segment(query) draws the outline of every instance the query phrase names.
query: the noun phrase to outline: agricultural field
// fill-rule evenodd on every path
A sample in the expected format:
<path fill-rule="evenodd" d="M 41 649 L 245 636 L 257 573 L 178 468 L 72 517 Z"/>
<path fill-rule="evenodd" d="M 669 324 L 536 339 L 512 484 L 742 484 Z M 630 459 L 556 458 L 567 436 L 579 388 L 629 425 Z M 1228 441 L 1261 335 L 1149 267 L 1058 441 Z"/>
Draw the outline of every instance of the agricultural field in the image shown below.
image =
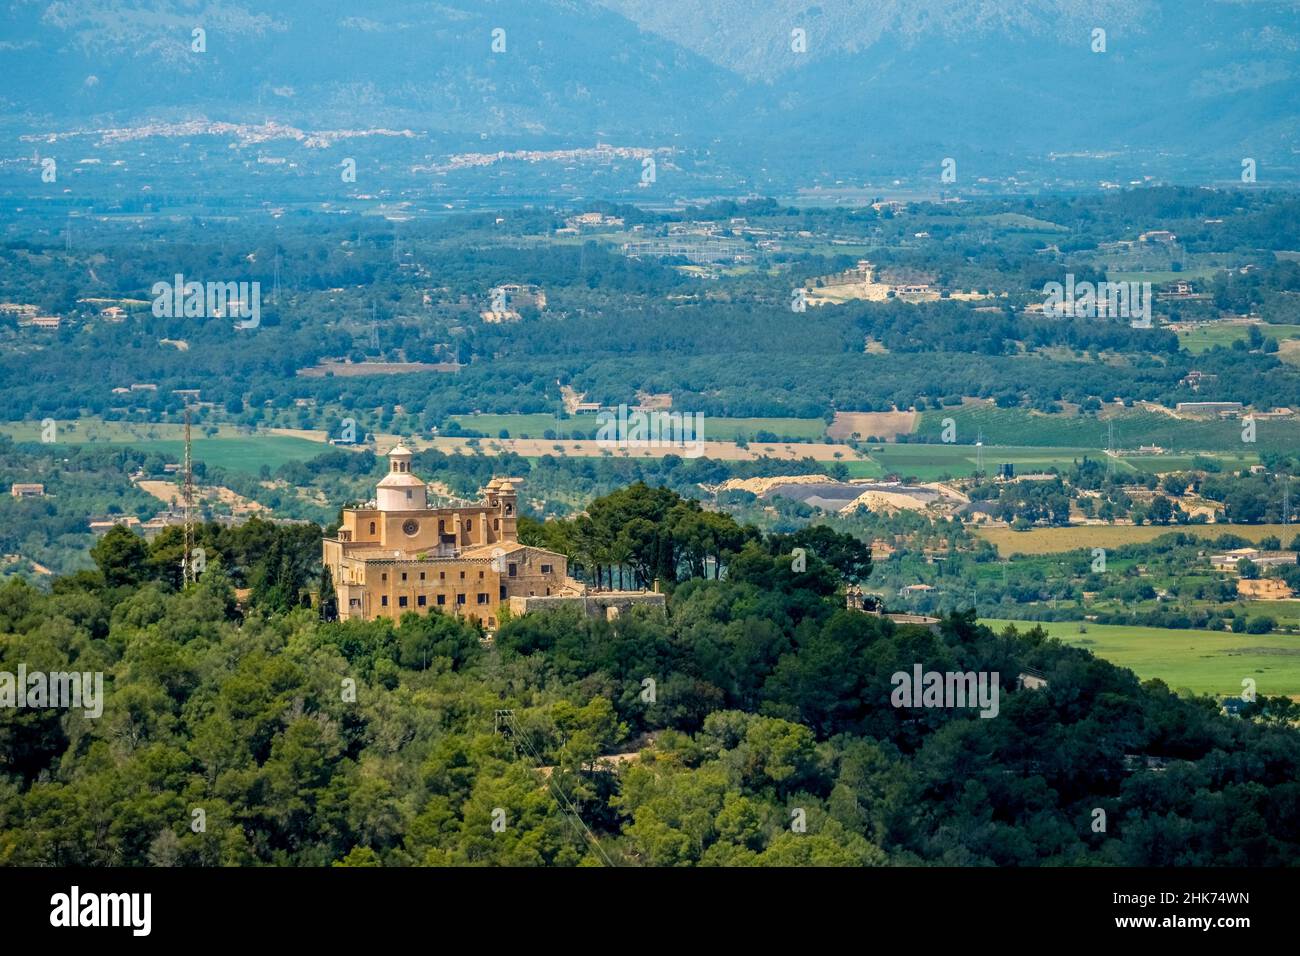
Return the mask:
<path fill-rule="evenodd" d="M 601 425 L 598 416 L 592 413 L 577 414 L 563 420 L 545 413 L 530 414 L 485 414 L 453 416 L 451 420 L 467 431 L 477 432 L 491 438 L 501 437 L 502 430 L 508 434 L 504 437 L 541 439 L 549 430 L 558 438 L 570 438 L 576 430 L 583 438 L 592 438 Z M 759 432 L 768 432 L 783 441 L 823 441 L 826 434 L 826 422 L 819 418 L 726 418 L 705 416 L 702 436 L 709 441 L 755 441 Z"/>
<path fill-rule="evenodd" d="M 1180 344 L 1190 352 L 1199 354 L 1217 346 L 1228 348 L 1234 341 L 1246 339 L 1251 326 L 1243 323 L 1212 322 L 1198 324 L 1198 327 L 1177 332 Z M 1285 340 L 1300 338 L 1300 325 L 1276 324 L 1261 324 L 1256 326 L 1265 337 L 1277 339 L 1280 343 Z"/>
<path fill-rule="evenodd" d="M 846 460 L 845 465 L 849 478 L 882 478 L 886 473 L 879 461 L 869 460 Z"/>
<path fill-rule="evenodd" d="M 263 465 L 272 470 L 288 462 L 309 460 L 328 450 L 328 446 L 300 438 L 275 435 L 259 435 L 245 437 L 217 438 L 195 437 L 192 443 L 193 460 L 212 466 L 232 471 L 258 474 Z M 122 444 L 139 449 L 159 452 L 179 462 L 183 455 L 183 440 L 162 440 L 147 444 L 133 441 Z"/>
<path fill-rule="evenodd" d="M 1253 613 L 1274 618 L 1280 626 L 1300 627 L 1300 600 L 1291 600 L 1289 601 L 1252 601 L 1248 603 L 1249 610 Z"/>
<path fill-rule="evenodd" d="M 297 436 L 256 433 L 230 426 L 219 426 L 214 437 L 197 427 L 192 430 L 193 459 L 215 467 L 256 474 L 264 464 L 273 470 L 286 462 L 308 460 L 329 449 L 324 443 Z M 178 424 L 144 424 L 82 420 L 74 423 L 58 423 L 55 445 L 93 445 L 107 447 L 128 447 L 163 455 L 178 463 L 183 456 L 183 426 Z M 39 424 L 23 422 L 0 425 L 0 434 L 5 434 L 17 441 L 38 442 L 41 437 Z"/>
<path fill-rule="evenodd" d="M 870 457 L 879 463 L 885 474 L 895 473 L 924 480 L 935 480 L 945 475 L 965 477 L 976 471 L 978 459 L 977 448 L 972 444 L 886 444 L 871 446 Z M 1013 463 L 1018 472 L 1040 471 L 1054 467 L 1066 469 L 1086 455 L 1097 456 L 1097 451 L 1083 447 L 1033 447 L 1017 446 L 987 447 L 983 449 L 985 473 L 992 473 L 999 463 Z"/>
<path fill-rule="evenodd" d="M 1224 270 L 1214 266 L 1203 267 L 1178 271 L 1167 270 L 1157 271 L 1108 271 L 1107 280 L 1111 282 L 1150 282 L 1154 285 L 1162 285 L 1181 280 L 1207 279 Z"/>
<path fill-rule="evenodd" d="M 1142 679 L 1159 678 L 1179 694 L 1240 695 L 1244 677 L 1255 680 L 1258 695 L 1300 697 L 1300 637 L 1246 635 L 1221 632 L 1094 624 L 1083 622 L 1030 622 L 987 619 L 982 622 L 997 629 L 1010 625 L 1023 632 L 1039 624 L 1048 634 L 1070 645 L 1084 648 L 1118 666 L 1130 668 Z"/>
<path fill-rule="evenodd" d="M 1015 554 L 1034 555 L 1059 553 L 1097 547 L 1114 548 L 1129 544 L 1149 542 L 1165 534 L 1181 532 L 1212 540 L 1224 534 L 1233 534 L 1254 542 L 1272 536 L 1280 538 L 1285 547 L 1300 529 L 1279 524 L 1259 524 L 1251 525 L 1223 523 L 1202 525 L 1135 526 L 1131 525 L 1092 525 L 1050 528 L 1034 528 L 1023 532 L 1004 527 L 977 528 L 975 533 L 994 545 L 1004 558 Z"/>
<path fill-rule="evenodd" d="M 1202 467 L 1196 460 L 1196 456 L 1188 454 L 1173 454 L 1169 455 L 1125 455 L 1117 461 L 1117 469 L 1133 469 L 1143 473 L 1152 473 L 1159 474 L 1168 472 L 1193 470 Z M 1225 471 L 1243 471 L 1260 462 L 1257 454 L 1216 452 L 1207 454 L 1201 457 L 1213 458 Z"/>
<path fill-rule="evenodd" d="M 962 217 L 964 222 L 981 222 L 1011 231 L 1020 231 L 1027 230 L 1037 232 L 1054 233 L 1069 232 L 1069 227 L 1053 222 L 1018 213 L 998 213 L 998 214 Z"/>
<path fill-rule="evenodd" d="M 416 449 L 432 447 L 449 454 L 476 454 L 493 455 L 509 452 L 525 457 L 560 456 L 572 458 L 594 458 L 611 457 L 632 458 L 693 457 L 691 444 L 640 446 L 611 448 L 593 439 L 524 439 L 468 438 L 447 436 L 430 440 L 416 439 L 408 443 Z M 854 450 L 845 445 L 803 442 L 758 442 L 742 445 L 734 442 L 706 440 L 699 445 L 699 457 L 720 461 L 749 461 L 768 458 L 796 461 L 806 458 L 828 463 L 842 462 L 846 464 L 859 460 Z"/>
<path fill-rule="evenodd" d="M 959 407 L 923 412 L 915 432 L 939 442 L 946 417 L 954 420 L 958 442 L 972 444 L 981 433 L 985 445 L 1069 446 L 1088 450 L 1094 457 L 1107 447 L 1108 428 L 1113 426 L 1115 448 L 1134 449 L 1152 444 L 1173 451 L 1242 454 L 1241 422 L 1232 419 L 1177 417 L 1164 412 L 1109 406 L 1098 415 L 1049 414 L 1020 409 L 1003 409 L 990 404 L 969 404 Z M 1300 419 L 1258 419 L 1256 437 L 1251 453 L 1266 451 L 1288 452 L 1300 446 Z"/>

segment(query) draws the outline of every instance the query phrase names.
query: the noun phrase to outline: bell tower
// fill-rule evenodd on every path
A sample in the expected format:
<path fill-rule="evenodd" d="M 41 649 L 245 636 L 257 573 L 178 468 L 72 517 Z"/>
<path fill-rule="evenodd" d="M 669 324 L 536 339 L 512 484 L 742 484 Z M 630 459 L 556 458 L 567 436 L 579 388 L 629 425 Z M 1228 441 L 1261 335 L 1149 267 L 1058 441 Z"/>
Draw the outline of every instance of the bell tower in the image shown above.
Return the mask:
<path fill-rule="evenodd" d="M 493 508 L 500 525 L 497 540 L 505 542 L 517 542 L 517 526 L 518 492 L 514 480 L 507 478 L 495 478 L 490 481 L 485 490 L 489 507 Z"/>

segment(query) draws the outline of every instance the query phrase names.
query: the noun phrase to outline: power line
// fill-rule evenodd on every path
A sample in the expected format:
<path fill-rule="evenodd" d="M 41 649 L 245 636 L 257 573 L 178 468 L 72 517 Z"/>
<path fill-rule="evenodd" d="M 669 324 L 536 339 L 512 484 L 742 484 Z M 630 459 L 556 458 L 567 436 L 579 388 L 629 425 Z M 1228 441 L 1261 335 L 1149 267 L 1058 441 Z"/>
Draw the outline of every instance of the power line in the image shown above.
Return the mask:
<path fill-rule="evenodd" d="M 608 866 L 614 866 L 613 862 L 606 853 L 594 833 L 583 819 L 571 800 L 554 781 L 554 772 L 547 776 L 547 785 L 552 794 L 562 805 L 562 809 L 567 806 L 569 812 L 581 827 L 586 836 Z M 542 760 L 533 747 L 528 737 L 519 727 L 512 710 L 498 710 L 496 716 L 498 729 L 503 719 L 511 730 L 512 736 L 521 740 L 539 769 L 543 766 Z"/>

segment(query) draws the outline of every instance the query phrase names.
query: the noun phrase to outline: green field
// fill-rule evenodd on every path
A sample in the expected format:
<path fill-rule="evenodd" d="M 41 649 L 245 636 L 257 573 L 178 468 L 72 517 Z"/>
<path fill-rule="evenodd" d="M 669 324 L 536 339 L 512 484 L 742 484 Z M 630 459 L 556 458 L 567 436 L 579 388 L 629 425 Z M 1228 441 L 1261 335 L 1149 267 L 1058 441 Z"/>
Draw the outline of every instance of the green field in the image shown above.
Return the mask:
<path fill-rule="evenodd" d="M 264 464 L 273 470 L 286 462 L 309 460 L 331 449 L 329 445 L 291 436 L 247 433 L 230 426 L 222 426 L 216 437 L 207 437 L 199 428 L 192 432 L 192 450 L 194 459 L 214 467 L 256 474 Z M 143 424 L 89 421 L 76 423 L 58 422 L 57 440 L 51 447 L 63 445 L 92 445 L 106 447 L 129 447 L 142 451 L 160 454 L 178 463 L 183 456 L 183 426 L 175 424 Z M 6 434 L 18 441 L 40 441 L 40 425 L 33 423 L 8 423 L 0 426 L 0 434 Z"/>
<path fill-rule="evenodd" d="M 1251 601 L 1248 606 L 1252 613 L 1271 617 L 1281 626 L 1300 626 L 1300 601 Z"/>
<path fill-rule="evenodd" d="M 879 478 L 885 476 L 885 470 L 878 461 L 870 460 L 850 460 L 844 462 L 850 478 Z"/>
<path fill-rule="evenodd" d="M 1241 635 L 1208 631 L 1101 625 L 1084 622 L 1040 622 L 1045 632 L 1073 646 L 1080 646 L 1121 667 L 1131 668 L 1141 679 L 1160 678 L 1175 692 L 1225 696 L 1241 694 L 1243 678 L 1254 678 L 1258 695 L 1300 697 L 1300 637 Z M 989 619 L 982 621 L 997 630 L 1010 623 L 1023 632 L 1038 623 Z"/>
<path fill-rule="evenodd" d="M 884 473 L 894 473 L 923 480 L 935 480 L 946 474 L 964 477 L 974 472 L 977 466 L 977 450 L 974 445 L 942 444 L 887 444 L 882 446 L 872 446 L 871 457 L 879 462 Z M 1052 467 L 1066 469 L 1086 455 L 1096 456 L 1096 452 L 1089 448 L 1004 446 L 984 448 L 984 469 L 986 473 L 993 473 L 999 463 L 1013 463 L 1018 472 L 1041 471 Z"/>
<path fill-rule="evenodd" d="M 1079 549 L 1097 547 L 1114 548 L 1128 544 L 1149 542 L 1165 534 L 1180 532 L 1211 540 L 1225 534 L 1232 534 L 1256 542 L 1266 537 L 1277 536 L 1286 547 L 1299 529 L 1278 524 L 1262 524 L 1248 525 L 1223 523 L 1203 525 L 1136 526 L 1132 525 L 1090 525 L 1050 528 L 1035 528 L 1025 531 L 1015 531 L 1009 528 L 978 528 L 976 533 L 993 544 L 1004 558 L 1014 554 L 1035 555 L 1061 553 Z"/>
<path fill-rule="evenodd" d="M 1216 346 L 1230 347 L 1233 341 L 1246 339 L 1249 327 L 1242 324 L 1232 324 L 1220 322 L 1210 322 L 1189 331 L 1181 331 L 1177 333 L 1181 345 L 1189 351 L 1197 354 L 1205 352 Z M 1300 325 L 1277 324 L 1257 326 L 1266 338 L 1274 338 L 1280 342 L 1287 339 L 1300 338 Z"/>
<path fill-rule="evenodd" d="M 1108 426 L 1113 424 L 1115 448 L 1133 449 L 1152 444 L 1174 452 L 1213 451 L 1238 456 L 1266 451 L 1288 452 L 1300 446 L 1300 419 L 1258 419 L 1255 443 L 1244 451 L 1241 422 L 1231 419 L 1179 419 L 1167 414 L 1137 408 L 1114 411 L 1110 405 L 1105 418 L 1094 415 L 1045 414 L 1017 408 L 1005 409 L 981 403 L 939 410 L 926 410 L 919 418 L 916 432 L 938 443 L 944 430 L 943 419 L 950 418 L 955 422 L 957 441 L 972 444 L 981 433 L 985 445 L 1052 447 L 1063 446 L 1088 450 L 1094 458 L 1107 446 Z"/>
<path fill-rule="evenodd" d="M 1069 228 L 1060 224 L 1018 213 L 1000 213 L 991 215 L 962 217 L 962 223 L 982 222 L 1009 230 L 1018 230 L 1041 231 L 1047 233 L 1070 232 Z"/>
<path fill-rule="evenodd" d="M 597 415 L 592 413 L 577 414 L 566 419 L 557 419 L 551 414 L 487 414 L 452 416 L 452 420 L 465 430 L 477 432 L 491 438 L 499 438 L 503 429 L 510 438 L 543 438 L 547 431 L 552 431 L 557 439 L 571 438 L 575 429 L 585 438 L 593 438 L 601 425 Z M 758 432 L 768 432 L 777 436 L 778 440 L 823 441 L 827 423 L 821 418 L 729 418 L 705 416 L 703 423 L 703 436 L 705 441 L 756 441 Z"/>
<path fill-rule="evenodd" d="M 244 437 L 194 438 L 192 444 L 193 459 L 208 465 L 228 470 L 257 474 L 263 465 L 273 470 L 288 462 L 309 460 L 330 450 L 330 446 L 295 437 L 275 435 Z M 131 442 L 123 444 L 142 450 L 159 452 L 179 462 L 183 454 L 183 440 L 163 440 L 150 443 Z"/>
<path fill-rule="evenodd" d="M 1161 271 L 1139 271 L 1107 272 L 1107 281 L 1114 282 L 1150 282 L 1154 285 L 1162 285 L 1181 280 L 1203 279 L 1212 277 L 1223 270 L 1213 266 L 1201 267 L 1203 268 L 1189 269 L 1175 272 L 1171 270 Z"/>

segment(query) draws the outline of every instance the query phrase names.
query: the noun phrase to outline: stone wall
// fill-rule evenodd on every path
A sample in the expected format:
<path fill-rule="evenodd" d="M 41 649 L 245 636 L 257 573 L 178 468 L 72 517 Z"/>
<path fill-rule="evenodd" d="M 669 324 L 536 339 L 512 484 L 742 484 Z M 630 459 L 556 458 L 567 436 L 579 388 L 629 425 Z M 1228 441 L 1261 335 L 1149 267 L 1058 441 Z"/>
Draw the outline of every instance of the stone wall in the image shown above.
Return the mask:
<path fill-rule="evenodd" d="M 577 607 L 594 617 L 603 616 L 611 620 L 633 606 L 644 605 L 660 608 L 666 607 L 666 597 L 663 593 L 649 592 L 614 591 L 610 592 L 593 592 L 587 595 L 511 596 L 509 600 L 511 614 L 517 616 L 523 614 L 565 607 Z"/>

